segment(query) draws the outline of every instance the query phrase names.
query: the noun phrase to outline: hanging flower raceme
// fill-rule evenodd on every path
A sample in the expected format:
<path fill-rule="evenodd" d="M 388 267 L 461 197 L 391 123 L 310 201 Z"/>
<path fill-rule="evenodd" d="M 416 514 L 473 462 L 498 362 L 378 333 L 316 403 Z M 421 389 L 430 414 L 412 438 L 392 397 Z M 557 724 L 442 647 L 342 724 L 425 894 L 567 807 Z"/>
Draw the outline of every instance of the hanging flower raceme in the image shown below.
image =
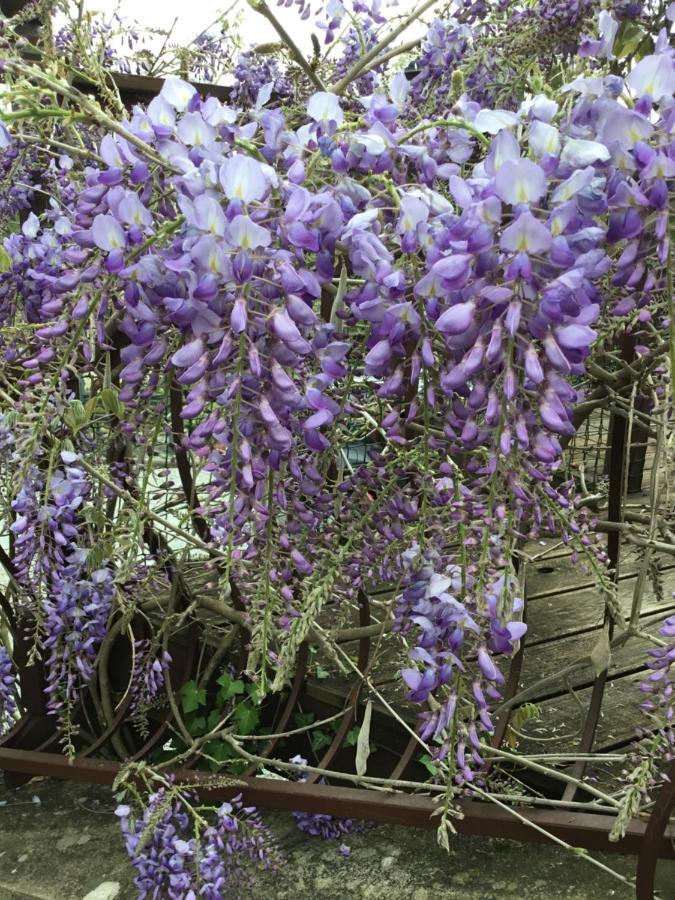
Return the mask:
<path fill-rule="evenodd" d="M 454 19 L 435 19 L 421 46 L 417 73 L 365 68 L 343 91 L 339 83 L 380 39 L 381 4 L 330 2 L 325 25 L 328 42 L 351 20 L 345 43 L 311 65 L 320 90 L 274 58 L 244 53 L 234 68 L 235 84 L 228 105 L 173 76 L 147 106 L 135 106 L 123 122 L 81 131 L 82 146 L 50 163 L 47 185 L 53 200 L 42 215 L 30 215 L 5 238 L 6 270 L 0 274 L 0 343 L 12 391 L 1 396 L 21 425 L 0 427 L 19 601 L 34 617 L 47 673 L 50 709 L 65 723 L 95 670 L 98 652 L 121 611 L 132 611 L 128 578 L 145 540 L 155 568 L 174 566 L 173 544 L 199 552 L 213 593 L 244 608 L 250 634 L 248 668 L 262 694 L 288 682 L 299 647 L 317 633 L 317 621 L 379 581 L 401 585 L 395 623 L 412 647 L 401 678 L 409 700 L 420 707 L 419 732 L 460 787 L 478 782 L 508 664 L 524 634 L 521 592 L 512 563 L 520 542 L 556 532 L 591 566 L 604 590 L 606 561 L 573 480 L 563 475 L 562 450 L 573 435 L 594 352 L 611 353 L 616 325 L 653 337 L 670 327 L 664 298 L 669 251 L 668 207 L 673 173 L 672 125 L 673 57 L 665 35 L 620 78 L 621 18 L 643 15 L 639 4 L 607 4 L 594 31 L 593 3 L 463 3 Z M 231 875 L 217 851 L 247 851 L 231 808 L 195 835 L 179 797 L 166 785 L 137 818 L 126 808 L 120 814 L 145 894 L 221 896 Z M 168 659 L 153 633 L 137 642 L 129 706 L 138 723 L 161 690 Z M 2 130 L 7 174 L 17 173 L 27 146 Z M 544 82 L 552 71 L 558 83 L 580 41 L 579 77 L 559 90 Z M 341 824 L 297 814 L 302 829 L 323 834 L 344 833 Z M 160 447 L 176 455 L 184 496 L 180 496 L 169 461 L 157 474 Z M 3 202 L 14 211 L 20 199 L 7 184 Z M 653 683 L 664 681 L 660 654 Z M 9 75 L 24 72 L 8 58 Z M 50 140 L 64 143 L 58 124 Z M 352 448 L 366 448 L 356 464 Z"/>
<path fill-rule="evenodd" d="M 83 689 L 92 678 L 98 650 L 108 631 L 108 622 L 114 596 L 113 569 L 105 565 L 91 572 L 87 571 L 87 551 L 74 550 L 66 562 L 54 576 L 49 593 L 45 595 L 41 610 L 43 635 L 42 646 L 45 652 L 46 684 L 49 711 L 67 717 L 69 708 L 82 696 Z"/>
<path fill-rule="evenodd" d="M 446 549 L 442 557 L 436 550 L 420 555 L 420 547 L 414 547 L 404 554 L 409 571 L 407 585 L 397 602 L 395 629 L 414 638 L 415 645 L 408 655 L 414 667 L 403 670 L 401 674 L 408 689 L 407 700 L 430 708 L 419 716 L 419 732 L 422 739 L 430 743 L 437 758 L 444 759 L 451 748 L 455 754 L 452 764 L 457 784 L 472 782 L 484 762 L 481 752 L 481 740 L 490 735 L 494 727 L 490 710 L 501 697 L 500 688 L 505 680 L 500 661 L 512 655 L 526 631 L 522 618 L 523 600 L 519 597 L 515 577 L 508 567 L 498 541 L 493 537 L 487 550 L 475 537 L 483 530 L 473 515 L 473 529 L 467 514 L 465 526 L 460 526 L 460 538 L 465 544 L 454 553 Z"/>
<path fill-rule="evenodd" d="M 665 646 L 656 648 L 649 651 L 648 667 L 652 670 L 647 679 L 641 685 L 641 690 L 647 695 L 640 707 L 648 717 L 652 728 L 660 738 L 662 758 L 667 762 L 675 758 L 675 732 L 674 728 L 675 704 L 675 617 L 671 616 L 664 621 L 657 632 L 665 639 Z"/>
<path fill-rule="evenodd" d="M 16 722 L 18 715 L 18 708 L 16 699 L 17 693 L 16 676 L 14 670 L 11 657 L 4 646 L 0 646 L 0 737 L 9 731 Z"/>
<path fill-rule="evenodd" d="M 215 812 L 213 823 L 195 811 L 196 800 L 191 793 L 161 787 L 148 797 L 147 805 L 139 812 L 126 803 L 118 806 L 116 811 L 125 840 L 127 852 L 138 873 L 134 881 L 140 899 L 160 896 L 179 900 L 191 896 L 199 896 L 214 900 L 222 900 L 226 897 L 243 897 L 250 894 L 252 873 L 256 867 L 273 867 L 278 862 L 275 844 L 253 807 L 244 807 L 240 796 L 222 804 Z"/>
<path fill-rule="evenodd" d="M 129 709 L 130 714 L 135 721 L 142 724 L 145 716 L 152 705 L 159 699 L 164 686 L 164 670 L 172 661 L 171 655 L 166 650 L 154 648 L 149 640 L 143 639 L 134 642 L 134 665 L 131 686 L 131 701 Z"/>

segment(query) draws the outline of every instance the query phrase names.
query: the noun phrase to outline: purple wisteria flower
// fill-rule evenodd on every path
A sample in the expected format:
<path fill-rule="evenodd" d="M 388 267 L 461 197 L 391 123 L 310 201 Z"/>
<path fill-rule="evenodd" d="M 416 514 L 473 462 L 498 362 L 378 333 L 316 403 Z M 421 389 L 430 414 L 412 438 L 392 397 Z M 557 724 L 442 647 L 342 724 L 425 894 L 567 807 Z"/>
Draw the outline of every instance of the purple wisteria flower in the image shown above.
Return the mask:
<path fill-rule="evenodd" d="M 170 791 L 163 786 L 148 797 L 147 804 L 140 813 L 127 804 L 120 804 L 116 810 L 128 854 L 138 873 L 134 881 L 140 898 L 166 897 L 170 900 L 184 900 L 189 897 L 204 897 L 210 900 L 249 896 L 252 885 L 252 871 L 256 866 L 273 867 L 279 863 L 273 840 L 254 808 L 244 806 L 240 795 L 214 810 L 199 806 L 199 820 L 194 819 L 196 799 L 190 792 Z"/>
<path fill-rule="evenodd" d="M 363 821 L 336 817 L 329 814 L 317 813 L 293 812 L 292 815 L 299 830 L 312 837 L 319 837 L 325 840 L 337 840 L 348 834 L 358 833 L 367 826 Z M 307 765 L 307 760 L 300 756 L 295 756 L 290 761 L 299 765 Z M 298 780 L 302 782 L 306 777 L 300 775 Z M 344 855 L 349 855 L 349 851 Z"/>
<path fill-rule="evenodd" d="M 426 561 L 419 557 L 419 548 L 412 548 L 409 558 L 408 584 L 397 602 L 395 628 L 414 637 L 415 645 L 408 655 L 416 667 L 402 670 L 401 675 L 409 690 L 407 697 L 411 702 L 426 706 L 430 697 L 434 698 L 433 712 L 422 712 L 419 718 L 419 732 L 423 740 L 431 742 L 438 759 L 445 759 L 453 733 L 457 738 L 456 753 L 457 783 L 473 782 L 475 776 L 474 769 L 482 767 L 481 736 L 490 734 L 494 728 L 489 707 L 500 697 L 499 686 L 505 682 L 498 661 L 501 656 L 510 656 L 527 629 L 521 619 L 523 601 L 516 595 L 513 575 L 498 569 L 491 572 L 483 585 L 473 576 L 463 578 L 460 566 L 451 562 L 444 573 L 434 569 L 439 559 Z M 470 695 L 460 698 L 460 679 L 470 684 Z M 499 546 L 494 543 L 495 561 L 499 561 Z"/>
<path fill-rule="evenodd" d="M 663 759 L 669 763 L 675 756 L 675 616 L 669 616 L 661 625 L 658 632 L 666 642 L 665 646 L 650 650 L 647 666 L 652 670 L 646 681 L 641 684 L 641 691 L 647 695 L 640 708 L 646 713 L 662 744 Z"/>
<path fill-rule="evenodd" d="M 0 646 L 0 736 L 4 735 L 15 724 L 18 715 L 16 678 L 11 658 L 5 647 Z"/>
<path fill-rule="evenodd" d="M 0 350 L 13 383 L 0 401 L 12 422 L 0 427 L 2 485 L 11 513 L 13 567 L 47 672 L 49 705 L 64 723 L 92 677 L 111 623 L 135 606 L 127 589 L 137 566 L 171 564 L 169 542 L 186 535 L 213 559 L 213 585 L 239 599 L 251 626 L 251 665 L 261 691 L 284 684 L 317 616 L 377 580 L 400 585 L 395 626 L 411 640 L 401 688 L 420 709 L 419 732 L 461 787 L 479 779 L 507 662 L 525 635 L 520 587 L 511 563 L 519 542 L 556 532 L 592 559 L 601 582 L 606 561 L 561 460 L 589 380 L 587 362 L 596 347 L 605 354 L 616 330 L 632 330 L 640 348 L 671 328 L 664 302 L 670 253 L 669 206 L 675 167 L 672 139 L 673 54 L 664 31 L 635 65 L 620 54 L 625 18 L 650 19 L 640 3 L 604 3 L 596 45 L 596 3 L 547 0 L 529 4 L 466 2 L 430 25 L 414 72 L 364 71 L 343 93 L 334 86 L 387 22 L 378 2 L 330 3 L 324 24 L 329 45 L 344 27 L 348 46 L 312 60 L 314 79 L 293 70 L 292 86 L 278 60 L 244 53 L 235 65 L 233 90 L 226 104 L 173 75 L 147 106 L 135 105 L 114 129 L 56 122 L 45 172 L 30 178 L 36 157 L 30 131 L 0 129 L 3 186 L 0 209 L 24 218 L 6 229 L 0 284 Z M 231 825 L 226 812 L 200 854 L 177 799 L 160 794 L 143 825 L 123 814 L 147 891 L 185 896 L 203 865 L 217 897 L 223 876 L 215 846 Z M 165 660 L 153 633 L 137 650 L 131 710 L 140 714 L 160 691 Z M 192 465 L 200 475 L 187 505 L 166 473 L 159 489 L 145 475 L 160 437 L 178 458 L 182 480 Z M 305 831 L 344 833 L 332 818 L 300 817 Z M 155 503 L 186 513 L 179 532 L 168 518 L 159 529 Z M 554 90 L 563 73 L 581 43 L 572 82 Z M 141 835 L 147 824 L 161 832 L 146 854 Z M 41 214 L 23 209 L 38 194 L 47 198 Z M 363 460 L 354 465 L 348 452 L 355 442 L 366 447 Z M 79 147 L 58 156 L 76 127 Z M 665 681 L 659 655 L 653 681 Z M 14 79 L 12 53 L 3 64 Z"/>

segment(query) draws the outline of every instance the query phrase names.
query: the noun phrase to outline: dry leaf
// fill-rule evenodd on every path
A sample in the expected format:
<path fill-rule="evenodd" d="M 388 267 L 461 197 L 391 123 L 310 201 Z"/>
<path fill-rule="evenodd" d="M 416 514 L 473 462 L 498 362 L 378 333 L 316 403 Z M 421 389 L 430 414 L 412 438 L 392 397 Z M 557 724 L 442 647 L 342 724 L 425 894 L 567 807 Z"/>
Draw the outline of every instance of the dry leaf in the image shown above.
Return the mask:
<path fill-rule="evenodd" d="M 372 708 L 372 702 L 370 699 L 366 705 L 363 721 L 358 736 L 356 746 L 356 771 L 358 775 L 366 775 L 367 762 L 370 752 L 370 744 L 369 737 Z"/>

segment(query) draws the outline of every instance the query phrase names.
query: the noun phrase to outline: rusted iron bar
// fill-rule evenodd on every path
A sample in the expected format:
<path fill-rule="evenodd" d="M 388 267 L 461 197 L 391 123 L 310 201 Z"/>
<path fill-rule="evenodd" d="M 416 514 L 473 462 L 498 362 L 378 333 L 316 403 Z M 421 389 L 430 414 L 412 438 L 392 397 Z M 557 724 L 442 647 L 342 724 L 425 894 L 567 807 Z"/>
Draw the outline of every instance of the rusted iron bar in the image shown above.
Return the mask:
<path fill-rule="evenodd" d="M 624 417 L 613 415 L 611 425 L 609 468 L 608 507 L 607 519 L 611 522 L 622 522 L 622 505 L 625 467 L 627 463 L 627 423 Z M 595 678 L 582 734 L 578 749 L 581 754 L 586 754 L 592 751 L 601 710 L 609 668 L 605 667 Z M 620 533 L 611 531 L 607 535 L 607 554 L 614 584 L 618 582 L 620 551 Z M 630 364 L 634 356 L 634 338 L 625 334 L 622 345 L 622 359 Z M 603 628 L 607 630 L 607 640 L 611 641 L 614 629 L 614 623 L 610 609 L 606 605 L 603 620 Z M 587 761 L 581 760 L 575 764 L 571 774 L 576 779 L 581 780 L 587 767 Z M 578 789 L 570 783 L 563 794 L 563 800 L 577 800 Z"/>
<path fill-rule="evenodd" d="M 659 850 L 659 842 L 665 840 L 669 842 L 671 847 L 675 847 L 675 843 L 672 832 L 670 837 L 666 837 L 670 819 L 675 809 L 675 759 L 671 764 L 668 774 L 657 796 L 655 804 L 647 824 L 638 863 L 637 872 L 636 895 L 637 900 L 652 900 L 654 893 L 654 886 L 657 863 L 660 857 Z M 672 827 L 671 832 L 675 831 Z"/>
<path fill-rule="evenodd" d="M 236 783 L 227 786 L 198 790 L 204 800 L 223 800 L 241 792 L 246 802 L 263 808 L 325 813 L 383 823 L 429 828 L 438 827 L 438 818 L 431 815 L 438 806 L 430 797 L 398 793 L 388 794 L 361 789 L 302 783 L 241 776 Z M 647 823 L 633 820 L 621 841 L 609 842 L 608 836 L 614 817 L 596 813 L 577 813 L 558 810 L 530 809 L 526 813 L 530 821 L 570 844 L 587 849 L 636 855 L 642 851 Z M 0 770 L 111 786 L 122 764 L 102 759 L 84 759 L 71 762 L 61 755 L 0 749 Z M 546 836 L 512 817 L 508 812 L 489 803 L 465 801 L 460 804 L 464 816 L 453 821 L 459 834 L 506 838 L 522 842 L 548 843 Z M 197 790 L 203 781 L 213 785 L 213 774 L 188 770 L 174 770 L 177 783 L 194 785 Z M 651 843 L 658 858 L 675 858 L 675 846 L 670 836 L 662 834 Z M 526 807 L 519 807 L 519 813 L 523 814 Z"/>

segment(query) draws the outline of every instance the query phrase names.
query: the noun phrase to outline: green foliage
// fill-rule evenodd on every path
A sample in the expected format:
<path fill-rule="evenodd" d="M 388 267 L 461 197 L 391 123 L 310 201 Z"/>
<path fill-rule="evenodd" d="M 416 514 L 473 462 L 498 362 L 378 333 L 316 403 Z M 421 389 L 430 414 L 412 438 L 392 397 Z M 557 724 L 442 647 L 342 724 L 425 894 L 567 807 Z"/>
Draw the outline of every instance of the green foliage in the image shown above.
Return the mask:
<path fill-rule="evenodd" d="M 621 23 L 614 46 L 614 53 L 618 59 L 623 59 L 634 58 L 638 60 L 649 53 L 653 51 L 653 42 L 651 38 L 637 22 L 630 20 L 625 20 Z"/>
<path fill-rule="evenodd" d="M 184 713 L 188 714 L 194 712 L 201 706 L 205 705 L 206 701 L 206 691 L 202 688 L 198 688 L 195 682 L 191 680 L 184 685 L 181 691 L 182 707 Z"/>
<path fill-rule="evenodd" d="M 210 737 L 203 746 L 209 768 L 215 773 L 224 767 L 238 774 L 246 768 L 246 764 L 231 746 L 213 733 L 220 727 L 227 728 L 240 735 L 248 735 L 257 731 L 263 733 L 265 729 L 259 729 L 260 719 L 259 699 L 257 686 L 234 677 L 224 671 L 215 682 L 220 686 L 214 697 L 209 696 L 205 688 L 197 686 L 194 680 L 188 681 L 180 691 L 181 704 L 186 729 L 192 738 Z"/>

